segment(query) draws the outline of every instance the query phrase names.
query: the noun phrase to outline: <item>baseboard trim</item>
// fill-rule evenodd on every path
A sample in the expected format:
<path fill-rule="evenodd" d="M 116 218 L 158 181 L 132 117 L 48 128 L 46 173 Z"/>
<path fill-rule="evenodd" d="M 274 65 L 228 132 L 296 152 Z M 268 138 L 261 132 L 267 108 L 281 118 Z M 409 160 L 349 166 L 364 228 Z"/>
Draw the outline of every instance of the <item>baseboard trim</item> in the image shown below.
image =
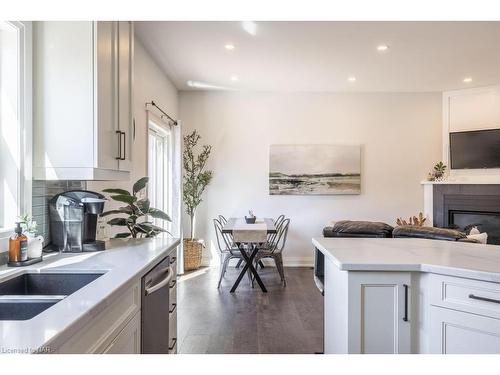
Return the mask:
<path fill-rule="evenodd" d="M 285 267 L 313 267 L 314 263 L 313 257 L 283 257 L 283 262 Z M 204 257 L 202 259 L 202 266 L 211 266 L 214 262 L 210 258 Z M 269 259 L 264 259 L 263 261 L 265 265 L 270 267 L 275 266 L 274 260 Z M 236 260 L 231 261 L 236 263 Z M 218 265 L 218 260 L 217 263 Z"/>
<path fill-rule="evenodd" d="M 284 257 L 283 262 L 284 266 L 287 267 L 313 267 L 313 258 L 309 257 Z M 263 261 L 266 266 L 270 266 L 271 267 L 275 266 L 275 264 L 273 260 L 269 259 L 264 259 Z"/>

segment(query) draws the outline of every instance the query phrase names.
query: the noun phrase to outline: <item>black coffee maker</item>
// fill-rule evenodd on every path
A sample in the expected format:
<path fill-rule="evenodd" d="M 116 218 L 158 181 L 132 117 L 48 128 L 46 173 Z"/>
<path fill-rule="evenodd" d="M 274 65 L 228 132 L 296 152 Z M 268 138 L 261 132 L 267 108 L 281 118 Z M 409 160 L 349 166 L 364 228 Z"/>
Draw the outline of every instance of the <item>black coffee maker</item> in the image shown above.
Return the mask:
<path fill-rule="evenodd" d="M 98 193 L 82 190 L 74 190 L 61 193 L 51 198 L 49 202 L 50 230 L 52 246 L 53 250 L 57 250 L 63 252 L 84 252 L 104 250 L 104 241 L 96 241 L 97 217 L 103 212 L 105 200 L 104 196 Z"/>

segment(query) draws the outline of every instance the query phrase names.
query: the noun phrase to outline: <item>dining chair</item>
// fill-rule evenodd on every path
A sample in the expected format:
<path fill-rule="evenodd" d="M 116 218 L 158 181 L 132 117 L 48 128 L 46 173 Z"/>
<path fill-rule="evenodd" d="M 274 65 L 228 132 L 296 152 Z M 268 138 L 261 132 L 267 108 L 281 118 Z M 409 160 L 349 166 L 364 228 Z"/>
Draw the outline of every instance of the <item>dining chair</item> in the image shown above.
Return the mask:
<path fill-rule="evenodd" d="M 238 247 L 232 240 L 232 236 L 229 235 L 222 232 L 223 225 L 220 220 L 213 218 L 217 244 L 220 255 L 220 274 L 218 284 L 218 288 L 220 288 L 221 282 L 226 272 L 228 263 L 232 259 L 238 259 L 240 263 L 244 259 Z M 248 274 L 250 282 L 253 285 L 250 271 Z"/>
<path fill-rule="evenodd" d="M 271 242 L 269 242 L 262 247 L 257 254 L 254 260 L 256 265 L 264 258 L 270 258 L 274 260 L 279 274 L 284 286 L 286 286 L 286 280 L 284 270 L 282 255 L 286 242 L 290 220 L 291 219 L 282 219 L 277 228 L 276 234 Z"/>
<path fill-rule="evenodd" d="M 277 228 L 278 229 L 285 218 L 285 215 L 281 214 L 276 218 L 274 222 L 275 228 Z M 268 236 L 268 243 L 273 243 L 278 233 L 278 231 L 274 232 L 276 233 L 270 233 Z"/>
<path fill-rule="evenodd" d="M 218 215 L 218 218 L 223 227 L 225 225 L 226 225 L 228 221 L 223 215 Z M 242 257 L 237 263 L 235 266 L 235 268 L 239 269 L 240 266 L 243 261 Z M 231 234 L 225 234 L 226 236 L 231 238 L 231 242 L 234 242 Z"/>

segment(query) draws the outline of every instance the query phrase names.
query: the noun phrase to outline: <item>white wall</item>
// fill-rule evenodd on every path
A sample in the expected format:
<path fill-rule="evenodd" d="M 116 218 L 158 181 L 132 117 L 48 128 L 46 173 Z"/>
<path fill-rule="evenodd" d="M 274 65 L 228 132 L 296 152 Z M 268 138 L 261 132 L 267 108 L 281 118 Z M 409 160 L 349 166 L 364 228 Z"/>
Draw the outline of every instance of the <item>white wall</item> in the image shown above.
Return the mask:
<path fill-rule="evenodd" d="M 319 93 L 281 93 L 197 92 L 180 92 L 180 111 L 185 133 L 198 128 L 203 142 L 214 146 L 208 167 L 214 170 L 214 178 L 199 209 L 197 223 L 197 237 L 207 239 L 207 257 L 215 253 L 212 219 L 219 214 L 242 217 L 251 208 L 258 216 L 275 217 L 283 213 L 291 218 L 289 241 L 284 255 L 286 264 L 312 264 L 311 237 L 321 235 L 322 229 L 329 220 L 350 219 L 381 220 L 394 225 L 396 217 L 412 215 L 423 210 L 423 197 L 420 182 L 441 156 L 441 93 L 379 93 L 347 94 Z M 268 191 L 268 170 L 269 148 L 270 144 L 362 144 L 362 194 L 349 196 L 269 196 Z M 184 230 L 189 229 L 185 220 Z"/>
<path fill-rule="evenodd" d="M 130 181 L 116 182 L 89 182 L 87 188 L 91 190 L 99 192 L 103 189 L 110 187 L 122 188 L 131 190 L 133 183 L 138 179 L 147 175 L 147 150 L 148 134 L 147 113 L 145 109 L 145 103 L 153 100 L 172 116 L 176 118 L 178 114 L 178 93 L 176 88 L 163 71 L 146 50 L 138 38 L 136 36 L 135 41 L 134 74 L 134 114 L 136 126 L 136 136 L 133 144 L 132 157 L 133 164 Z M 107 203 L 106 209 L 113 207 L 113 202 Z M 111 234 L 117 232 L 114 227 Z"/>

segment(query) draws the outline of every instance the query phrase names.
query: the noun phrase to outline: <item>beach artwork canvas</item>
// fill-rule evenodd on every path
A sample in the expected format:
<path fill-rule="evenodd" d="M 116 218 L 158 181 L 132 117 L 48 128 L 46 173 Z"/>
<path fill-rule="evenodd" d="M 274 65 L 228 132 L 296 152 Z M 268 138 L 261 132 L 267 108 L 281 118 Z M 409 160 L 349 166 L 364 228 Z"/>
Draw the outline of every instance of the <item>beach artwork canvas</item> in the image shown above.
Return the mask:
<path fill-rule="evenodd" d="M 270 145 L 269 175 L 269 190 L 271 195 L 325 195 L 348 194 L 361 194 L 361 151 L 360 146 L 340 145 Z"/>

